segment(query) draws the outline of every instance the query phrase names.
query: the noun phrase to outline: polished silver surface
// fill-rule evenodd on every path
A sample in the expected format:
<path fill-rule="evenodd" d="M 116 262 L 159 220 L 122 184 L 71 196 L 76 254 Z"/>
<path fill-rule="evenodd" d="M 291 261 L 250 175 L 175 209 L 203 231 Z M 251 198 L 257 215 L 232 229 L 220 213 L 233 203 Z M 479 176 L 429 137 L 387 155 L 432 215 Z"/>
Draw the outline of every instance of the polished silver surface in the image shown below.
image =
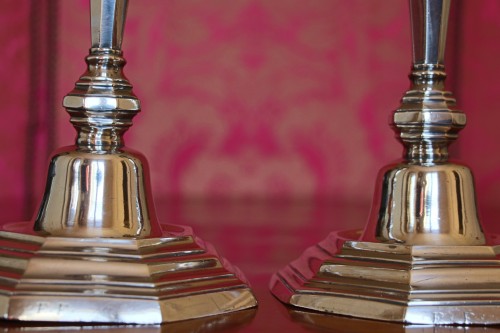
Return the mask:
<path fill-rule="evenodd" d="M 152 198 L 147 162 L 142 155 L 124 147 L 123 134 L 132 124 L 132 119 L 140 110 L 140 104 L 123 72 L 125 62 L 121 49 L 127 4 L 127 0 L 91 0 L 92 46 L 86 60 L 88 68 L 62 102 L 70 115 L 70 121 L 77 131 L 76 144 L 57 151 L 51 159 L 44 196 L 33 223 L 15 223 L 7 225 L 0 232 L 0 319 L 34 322 L 47 321 L 53 322 L 159 324 L 228 313 L 255 307 L 257 303 L 242 273 L 219 256 L 212 246 L 195 237 L 189 228 L 171 225 L 161 225 L 157 220 Z"/>
<path fill-rule="evenodd" d="M 123 133 L 132 125 L 132 119 L 140 110 L 140 104 L 123 72 L 125 60 L 122 56 L 121 45 L 124 29 L 127 1 L 119 0 L 91 0 L 92 47 L 86 61 L 88 66 L 87 70 L 76 83 L 74 88 L 64 99 L 63 103 L 71 117 L 70 120 L 77 132 L 76 145 L 64 148 L 54 155 L 50 163 L 44 197 L 35 221 L 35 230 L 46 235 L 81 237 L 140 237 L 157 236 L 161 235 L 153 203 L 145 158 L 140 154 L 124 148 Z"/>
<path fill-rule="evenodd" d="M 371 215 L 363 239 L 371 241 L 375 240 L 405 244 L 475 245 L 485 244 L 485 238 L 478 218 L 473 177 L 471 172 L 466 166 L 448 162 L 448 146 L 458 137 L 458 133 L 466 124 L 465 114 L 456 107 L 456 102 L 451 92 L 446 91 L 444 83 L 446 76 L 444 64 L 444 54 L 448 16 L 450 1 L 445 1 L 410 0 L 414 56 L 412 70 L 410 74 L 411 87 L 403 97 L 400 106 L 394 113 L 391 124 L 404 148 L 403 161 L 386 167 L 379 172 Z"/>
<path fill-rule="evenodd" d="M 449 163 L 427 165 L 403 163 L 387 166 L 380 171 L 371 213 L 363 237 L 367 241 L 378 241 L 411 245 L 485 245 L 485 238 L 478 219 L 473 178 L 471 171 L 464 165 Z"/>
<path fill-rule="evenodd" d="M 359 231 L 331 232 L 328 238 L 305 251 L 303 255 L 273 276 L 270 287 L 274 295 L 282 301 L 298 307 L 324 312 L 377 320 L 401 322 L 411 324 L 440 325 L 458 324 L 462 325 L 495 324 L 500 323 L 500 262 L 497 257 L 500 252 L 500 245 L 482 246 L 410 245 L 357 241 L 360 237 Z M 490 241 L 498 244 L 498 238 Z"/>
<path fill-rule="evenodd" d="M 120 149 L 112 153 L 106 152 L 100 154 L 84 149 L 75 150 L 71 147 L 67 150 L 60 151 L 53 157 L 49 167 L 46 191 L 41 207 L 36 217 L 34 227 L 36 231 L 44 235 L 82 237 L 156 237 L 160 235 L 158 224 L 149 187 L 149 182 L 145 182 L 147 171 L 145 161 L 139 154 Z"/>
<path fill-rule="evenodd" d="M 473 175 L 467 166 L 449 162 L 448 146 L 458 137 L 458 133 L 466 125 L 466 116 L 457 107 L 453 95 L 445 89 L 444 51 L 450 2 L 446 0 L 410 0 L 413 41 L 413 62 L 410 76 L 411 86 L 403 97 L 400 106 L 393 114 L 391 125 L 404 149 L 403 158 L 398 162 L 384 167 L 378 175 L 372 208 L 366 228 L 362 231 L 334 232 L 324 241 L 309 249 L 299 258 L 273 276 L 270 287 L 274 295 L 282 301 L 296 306 L 325 312 L 386 321 L 396 321 L 405 323 L 442 325 L 453 324 L 467 325 L 500 323 L 500 269 L 498 236 L 486 237 L 482 230 L 477 211 Z"/>
<path fill-rule="evenodd" d="M 348 317 L 344 316 L 332 316 L 327 314 L 293 308 L 289 308 L 290 319 L 313 332 L 348 333 L 362 333 L 373 332 L 396 333 L 478 333 L 499 332 L 496 327 L 487 328 L 479 326 L 446 325 L 438 326 L 423 324 L 410 324 L 391 322 L 387 322 Z"/>
<path fill-rule="evenodd" d="M 255 307 L 256 301 L 241 272 L 219 256 L 212 246 L 195 237 L 189 228 L 177 226 L 163 226 L 163 236 L 156 238 L 91 238 L 42 236 L 28 233 L 32 226 L 28 223 L 14 223 L 6 226 L 0 233 L 0 319 L 17 320 L 27 322 L 119 323 L 126 324 L 161 324 L 228 313 Z"/>
<path fill-rule="evenodd" d="M 126 14 L 128 5 L 128 1 L 113 1 L 91 0 L 91 26 L 92 48 L 121 50 Z"/>
<path fill-rule="evenodd" d="M 249 309 L 217 316 L 213 316 L 205 318 L 194 319 L 158 325 L 128 325 L 120 324 L 116 325 L 102 324 L 91 324 L 85 325 L 69 323 L 68 324 L 58 323 L 50 323 L 0 322 L 0 332 L 5 333 L 23 332 L 24 333 L 59 333 L 77 331 L 88 333 L 189 333 L 226 333 L 239 331 L 253 321 L 257 309 Z"/>
<path fill-rule="evenodd" d="M 414 64 L 444 64 L 444 56 L 450 4 L 450 0 L 438 1 L 419 1 L 410 1 L 410 14 L 412 31 L 413 61 Z"/>

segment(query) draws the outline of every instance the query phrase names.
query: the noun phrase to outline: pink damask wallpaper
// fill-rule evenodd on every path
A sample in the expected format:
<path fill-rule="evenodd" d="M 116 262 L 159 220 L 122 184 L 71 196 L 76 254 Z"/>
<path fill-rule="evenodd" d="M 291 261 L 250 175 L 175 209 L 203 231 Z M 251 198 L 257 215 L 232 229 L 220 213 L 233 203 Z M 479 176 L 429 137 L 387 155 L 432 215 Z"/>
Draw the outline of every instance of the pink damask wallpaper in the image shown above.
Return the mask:
<path fill-rule="evenodd" d="M 20 2 L 13 0 L 0 2 L 0 20 L 2 28 L 0 32 L 0 40 L 3 47 L 0 53 L 0 77 L 2 81 L 0 92 L 3 121 L 0 121 L 0 165 L 1 175 L 0 198 L 10 209 L 5 212 L 8 218 L 20 218 L 24 207 L 23 201 L 25 197 L 24 176 L 27 159 L 25 155 L 28 141 L 24 130 L 27 126 L 28 116 L 29 62 L 29 26 L 27 22 L 29 15 L 29 2 L 25 1 Z"/>
<path fill-rule="evenodd" d="M 129 146 L 143 152 L 149 158 L 154 193 L 158 201 L 168 198 L 295 199 L 326 199 L 331 201 L 368 203 L 371 199 L 376 173 L 380 167 L 400 157 L 401 149 L 388 126 L 388 119 L 408 85 L 407 76 L 411 60 L 408 6 L 406 1 L 322 0 L 309 1 L 293 0 L 143 0 L 130 2 L 123 52 L 128 61 L 126 72 L 142 102 L 143 109 L 126 137 Z M 84 59 L 89 45 L 88 2 L 83 0 L 65 1 L 49 0 L 36 3 L 51 4 L 50 19 L 40 19 L 40 9 L 33 10 L 33 1 L 0 0 L 1 25 L 0 40 L 5 47 L 0 56 L 2 77 L 5 84 L 1 90 L 4 122 L 0 122 L 0 165 L 3 174 L 0 200 L 14 203 L 8 217 L 30 217 L 43 188 L 48 150 L 73 143 L 74 133 L 60 102 L 84 69 Z M 497 118 L 495 99 L 500 50 L 493 41 L 500 37 L 499 5 L 496 0 L 483 0 L 476 2 L 456 1 L 452 17 L 449 53 L 450 85 L 470 119 L 455 152 L 475 170 L 481 205 L 497 205 L 500 179 L 500 155 L 494 153 L 500 145 L 495 130 Z M 34 67 L 45 68 L 50 61 L 54 61 L 50 71 L 39 74 L 48 81 L 38 84 L 39 89 L 49 86 L 54 90 L 39 97 L 44 106 L 54 98 L 57 106 L 30 113 L 29 92 Z M 53 26 L 39 37 L 56 43 L 47 55 L 43 45 L 33 46 L 34 23 Z M 28 136 L 27 128 L 34 116 L 38 119 L 32 127 L 37 134 Z M 30 156 L 26 147 L 34 144 L 39 146 Z M 32 170 L 32 180 L 25 176 Z"/>
<path fill-rule="evenodd" d="M 136 118 L 135 125 L 128 136 L 128 143 L 144 152 L 150 160 L 156 194 L 163 195 L 286 198 L 321 196 L 367 199 L 371 195 L 372 179 L 379 164 L 398 156 L 398 148 L 387 125 L 387 118 L 406 85 L 407 59 L 400 54 L 409 54 L 407 7 L 403 1 L 392 1 L 383 6 L 376 2 L 323 0 L 310 2 L 298 1 L 152 1 L 130 3 L 124 50 L 128 62 L 127 73 L 143 103 L 143 113 Z M 75 9 L 75 3 L 61 1 L 62 25 L 66 28 L 61 32 L 59 60 L 60 67 L 59 86 L 63 95 L 83 69 L 83 63 L 75 60 L 84 56 L 88 43 L 86 3 L 82 0 Z M 71 140 L 73 133 L 67 125 L 67 116 L 61 111 L 58 116 L 61 143 Z"/>

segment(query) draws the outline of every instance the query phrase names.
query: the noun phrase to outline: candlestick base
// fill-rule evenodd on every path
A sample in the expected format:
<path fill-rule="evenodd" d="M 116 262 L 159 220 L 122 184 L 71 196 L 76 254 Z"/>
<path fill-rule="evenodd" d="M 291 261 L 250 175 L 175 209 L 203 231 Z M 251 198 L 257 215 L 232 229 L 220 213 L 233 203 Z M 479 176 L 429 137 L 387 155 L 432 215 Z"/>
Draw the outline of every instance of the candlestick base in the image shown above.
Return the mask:
<path fill-rule="evenodd" d="M 272 277 L 271 286 L 272 293 L 280 300 L 295 306 L 324 312 L 385 321 L 394 321 L 415 324 L 500 324 L 500 261 L 496 258 L 500 250 L 499 245 L 483 246 L 461 246 L 405 245 L 358 241 L 362 231 L 332 232 L 327 239 L 310 248 L 297 260 L 293 262 Z M 497 236 L 488 236 L 488 244 L 495 244 Z"/>
<path fill-rule="evenodd" d="M 4 231 L 0 231 L 0 319 L 31 321 L 143 324 L 157 324 L 226 313 L 256 307 L 256 301 L 240 272 L 218 256 L 212 247 L 195 237 L 189 228 L 169 225 L 163 227 L 163 236 L 158 238 L 131 239 L 121 238 L 94 238 L 42 237 L 23 230 L 29 230 L 30 223 L 15 223 L 4 227 Z"/>

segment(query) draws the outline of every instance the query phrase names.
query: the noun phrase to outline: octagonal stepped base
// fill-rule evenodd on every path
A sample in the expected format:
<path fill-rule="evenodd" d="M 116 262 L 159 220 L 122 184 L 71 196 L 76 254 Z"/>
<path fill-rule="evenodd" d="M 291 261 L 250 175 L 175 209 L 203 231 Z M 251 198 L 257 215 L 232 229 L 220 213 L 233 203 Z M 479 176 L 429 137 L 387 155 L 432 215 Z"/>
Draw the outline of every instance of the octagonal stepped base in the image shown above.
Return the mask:
<path fill-rule="evenodd" d="M 500 260 L 496 257 L 500 250 L 500 246 L 412 246 L 355 241 L 360 233 L 350 231 L 331 234 L 326 240 L 307 250 L 302 257 L 293 262 L 273 276 L 271 283 L 271 289 L 274 295 L 284 302 L 295 306 L 324 312 L 371 319 L 419 324 L 500 324 Z"/>
<path fill-rule="evenodd" d="M 255 307 L 256 301 L 241 273 L 218 256 L 212 247 L 195 238 L 189 228 L 168 226 L 164 237 L 147 239 L 80 238 L 46 237 L 6 231 L 0 231 L 0 319 L 29 321 L 125 323 L 130 324 L 156 324 L 220 314 Z"/>

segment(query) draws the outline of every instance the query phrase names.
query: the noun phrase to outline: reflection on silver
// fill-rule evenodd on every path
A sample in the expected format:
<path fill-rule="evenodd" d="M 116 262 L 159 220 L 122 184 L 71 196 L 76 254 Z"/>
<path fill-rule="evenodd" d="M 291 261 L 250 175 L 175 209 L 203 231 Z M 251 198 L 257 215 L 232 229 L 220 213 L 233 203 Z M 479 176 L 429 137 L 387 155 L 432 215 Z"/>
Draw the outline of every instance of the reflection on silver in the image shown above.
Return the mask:
<path fill-rule="evenodd" d="M 65 99 L 63 103 L 77 132 L 76 145 L 64 148 L 55 153 L 50 163 L 45 194 L 34 223 L 14 223 L 6 226 L 0 233 L 0 319 L 31 321 L 124 323 L 131 324 L 157 324 L 226 313 L 256 307 L 256 301 L 242 274 L 219 256 L 212 247 L 194 236 L 189 228 L 169 225 L 161 225 L 157 220 L 152 198 L 146 160 L 142 155 L 124 147 L 123 134 L 132 124 L 132 119 L 140 110 L 140 104 L 123 72 L 125 60 L 122 56 L 121 46 L 127 0 L 91 0 L 92 49 L 86 59 L 88 68 Z"/>
<path fill-rule="evenodd" d="M 385 167 L 380 171 L 371 215 L 363 236 L 363 240 L 387 242 L 410 245 L 485 245 L 485 238 L 478 220 L 473 179 L 471 172 L 466 166 L 450 163 L 423 165 L 402 162 L 398 164 Z"/>
<path fill-rule="evenodd" d="M 498 328 L 494 327 L 467 326 L 445 325 L 447 326 L 417 325 L 398 323 L 360 319 L 342 316 L 334 316 L 316 312 L 301 310 L 292 307 L 289 311 L 291 319 L 296 322 L 307 328 L 312 332 L 350 333 L 382 332 L 387 333 L 493 333 L 498 332 Z"/>
<path fill-rule="evenodd" d="M 385 167 L 379 174 L 372 211 L 363 239 L 373 241 L 377 239 L 384 242 L 421 245 L 427 244 L 454 245 L 480 245 L 486 243 L 477 215 L 474 185 L 472 174 L 466 166 L 448 163 L 448 145 L 457 138 L 459 131 L 465 126 L 466 120 L 465 114 L 456 108 L 455 100 L 450 92 L 445 91 L 444 82 L 446 75 L 444 65 L 444 54 L 449 6 L 449 1 L 430 1 L 416 0 L 410 2 L 413 40 L 413 67 L 410 76 L 411 84 L 410 88 L 403 97 L 401 105 L 393 115 L 392 126 L 404 147 L 404 160 L 397 164 Z"/>
<path fill-rule="evenodd" d="M 64 98 L 63 104 L 71 116 L 70 120 L 77 132 L 76 145 L 61 149 L 52 158 L 49 168 L 45 194 L 35 222 L 35 230 L 46 235 L 76 237 L 157 237 L 161 235 L 153 204 L 146 161 L 143 156 L 124 147 L 123 134 L 132 124 L 132 119 L 140 110 L 140 104 L 123 72 L 125 60 L 122 56 L 121 45 L 127 5 L 126 1 L 111 1 L 91 0 L 92 49 L 86 59 L 88 69 L 75 84 L 75 88 Z"/>
<path fill-rule="evenodd" d="M 496 237 L 484 235 L 478 218 L 472 172 L 465 166 L 448 162 L 448 147 L 466 123 L 465 115 L 457 109 L 452 93 L 445 91 L 444 49 L 450 0 L 410 0 L 413 43 L 413 66 L 410 76 L 411 86 L 403 97 L 401 105 L 394 113 L 391 124 L 404 148 L 403 160 L 382 169 L 378 176 L 373 205 L 365 231 L 334 232 L 324 241 L 306 251 L 303 256 L 280 271 L 271 280 L 271 291 L 282 301 L 299 307 L 364 318 L 420 324 L 500 324 L 500 262 L 496 259 L 500 249 Z"/>
<path fill-rule="evenodd" d="M 179 333 L 212 333 L 224 331 L 225 332 L 229 329 L 242 327 L 251 322 L 256 313 L 256 309 L 248 309 L 227 314 L 171 323 L 160 325 L 149 325 L 145 326 L 129 325 L 95 325 L 90 326 L 69 324 L 33 323 L 28 324 L 16 322 L 1 322 L 0 332 L 5 333 L 23 332 L 28 333 L 42 332 L 47 333 L 54 333 L 78 331 L 82 331 L 86 333 L 135 333 L 139 332 L 144 333 L 168 333 L 172 332 Z"/>

